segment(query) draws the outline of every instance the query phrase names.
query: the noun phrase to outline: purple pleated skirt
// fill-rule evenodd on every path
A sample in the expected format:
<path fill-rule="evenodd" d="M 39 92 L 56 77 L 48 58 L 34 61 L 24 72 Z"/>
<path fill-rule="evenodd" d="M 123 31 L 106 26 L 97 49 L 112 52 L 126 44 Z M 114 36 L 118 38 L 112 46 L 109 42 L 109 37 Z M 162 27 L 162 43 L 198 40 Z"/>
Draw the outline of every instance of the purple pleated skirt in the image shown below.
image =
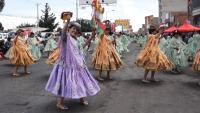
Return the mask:
<path fill-rule="evenodd" d="M 83 68 L 77 68 L 64 66 L 57 63 L 56 63 L 51 73 L 50 77 L 48 81 L 45 89 L 53 94 L 57 96 L 63 97 L 71 99 L 79 99 L 85 97 L 96 95 L 100 90 L 100 88 L 96 81 L 90 73 L 87 67 Z"/>

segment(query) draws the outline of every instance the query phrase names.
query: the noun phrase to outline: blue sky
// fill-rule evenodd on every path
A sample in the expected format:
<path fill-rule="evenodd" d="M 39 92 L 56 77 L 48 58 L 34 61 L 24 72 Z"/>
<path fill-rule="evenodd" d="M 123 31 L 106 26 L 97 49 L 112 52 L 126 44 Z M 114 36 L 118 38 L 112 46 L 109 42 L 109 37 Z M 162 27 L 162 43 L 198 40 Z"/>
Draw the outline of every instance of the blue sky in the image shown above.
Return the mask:
<path fill-rule="evenodd" d="M 154 16 L 158 16 L 158 0 L 117 0 L 117 4 L 110 6 L 105 6 L 105 12 L 106 12 L 108 13 L 107 18 L 113 21 L 116 19 L 130 19 L 133 26 L 134 31 L 136 31 L 144 22 L 144 18 L 145 16 L 153 14 Z M 40 17 L 42 13 L 41 10 L 44 9 L 44 5 L 45 3 L 49 3 L 52 12 L 56 15 L 57 19 L 56 21 L 60 23 L 60 25 L 62 25 L 62 21 L 60 19 L 60 13 L 64 11 L 70 11 L 74 12 L 73 19 L 77 18 L 76 17 L 75 10 L 76 12 L 76 0 L 5 0 L 6 4 L 2 14 L 7 14 L 21 16 L 28 16 L 35 17 L 37 16 L 36 3 L 38 2 L 42 4 L 39 6 L 40 10 Z M 82 18 L 91 19 L 91 7 L 87 7 L 83 10 L 80 6 L 79 9 L 79 19 L 80 17 Z M 105 13 L 103 18 L 106 18 L 106 13 Z M 116 11 L 111 11 L 111 10 L 115 10 Z"/>

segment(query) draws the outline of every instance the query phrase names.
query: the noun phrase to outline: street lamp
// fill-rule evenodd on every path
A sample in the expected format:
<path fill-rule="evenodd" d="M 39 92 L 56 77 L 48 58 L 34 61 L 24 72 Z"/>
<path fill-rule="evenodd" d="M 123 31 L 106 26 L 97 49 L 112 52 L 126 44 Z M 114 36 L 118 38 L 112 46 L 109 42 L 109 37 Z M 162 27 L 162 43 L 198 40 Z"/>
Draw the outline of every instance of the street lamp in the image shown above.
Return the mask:
<path fill-rule="evenodd" d="M 114 12 L 116 10 L 109 10 L 111 11 L 106 11 L 106 19 L 107 21 L 107 16 L 108 12 Z"/>

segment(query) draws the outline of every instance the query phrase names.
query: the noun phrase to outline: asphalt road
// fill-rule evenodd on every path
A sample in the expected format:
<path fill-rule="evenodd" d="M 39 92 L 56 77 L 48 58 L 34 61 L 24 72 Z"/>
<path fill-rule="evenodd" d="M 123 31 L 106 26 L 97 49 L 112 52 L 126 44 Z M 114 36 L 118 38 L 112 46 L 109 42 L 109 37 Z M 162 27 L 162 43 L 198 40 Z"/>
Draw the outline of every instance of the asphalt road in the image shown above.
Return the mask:
<path fill-rule="evenodd" d="M 130 48 L 130 53 L 124 55 L 123 61 L 125 65 L 120 70 L 111 73 L 114 80 L 110 81 L 105 81 L 104 83 L 100 83 L 101 90 L 99 94 L 93 97 L 88 98 L 89 102 L 89 106 L 84 106 L 80 105 L 78 100 L 66 100 L 66 105 L 70 106 L 70 110 L 64 111 L 60 111 L 55 107 L 56 103 L 56 97 L 50 94 L 44 90 L 47 81 L 52 68 L 52 67 L 45 64 L 45 58 L 42 59 L 37 63 L 29 68 L 31 75 L 18 77 L 12 77 L 11 73 L 13 66 L 9 64 L 8 60 L 0 61 L 0 113 L 200 113 L 200 86 L 197 85 L 198 80 L 200 80 L 200 73 L 192 72 L 191 68 L 186 68 L 182 74 L 173 74 L 164 72 L 156 73 L 156 77 L 161 81 L 157 83 L 147 84 L 143 84 L 140 79 L 142 78 L 143 74 L 143 70 L 135 66 L 133 62 L 137 55 L 139 51 L 139 47 L 135 44 L 131 44 L 129 48 Z M 87 59 L 89 68 L 94 75 L 94 77 L 97 73 L 91 67 L 91 55 L 87 57 Z"/>

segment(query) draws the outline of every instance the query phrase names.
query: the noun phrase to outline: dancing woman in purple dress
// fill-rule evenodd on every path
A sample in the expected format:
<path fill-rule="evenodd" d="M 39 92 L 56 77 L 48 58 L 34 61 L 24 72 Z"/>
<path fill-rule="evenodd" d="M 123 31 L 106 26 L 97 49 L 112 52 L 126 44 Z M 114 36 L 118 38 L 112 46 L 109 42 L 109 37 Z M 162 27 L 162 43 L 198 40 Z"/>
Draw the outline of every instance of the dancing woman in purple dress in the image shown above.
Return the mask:
<path fill-rule="evenodd" d="M 80 102 L 84 105 L 88 105 L 88 103 L 84 98 L 88 96 L 92 96 L 96 94 L 100 91 L 100 89 L 96 81 L 90 73 L 86 65 L 84 58 L 83 52 L 80 45 L 78 44 L 76 36 L 81 27 L 79 23 L 73 22 L 72 22 L 67 25 L 64 28 L 61 39 L 60 48 L 60 54 L 59 58 L 56 62 L 52 71 L 50 77 L 46 86 L 46 90 L 59 97 L 57 104 L 57 108 L 64 110 L 64 109 L 68 109 L 64 104 L 64 98 L 73 99 L 80 99 Z"/>

